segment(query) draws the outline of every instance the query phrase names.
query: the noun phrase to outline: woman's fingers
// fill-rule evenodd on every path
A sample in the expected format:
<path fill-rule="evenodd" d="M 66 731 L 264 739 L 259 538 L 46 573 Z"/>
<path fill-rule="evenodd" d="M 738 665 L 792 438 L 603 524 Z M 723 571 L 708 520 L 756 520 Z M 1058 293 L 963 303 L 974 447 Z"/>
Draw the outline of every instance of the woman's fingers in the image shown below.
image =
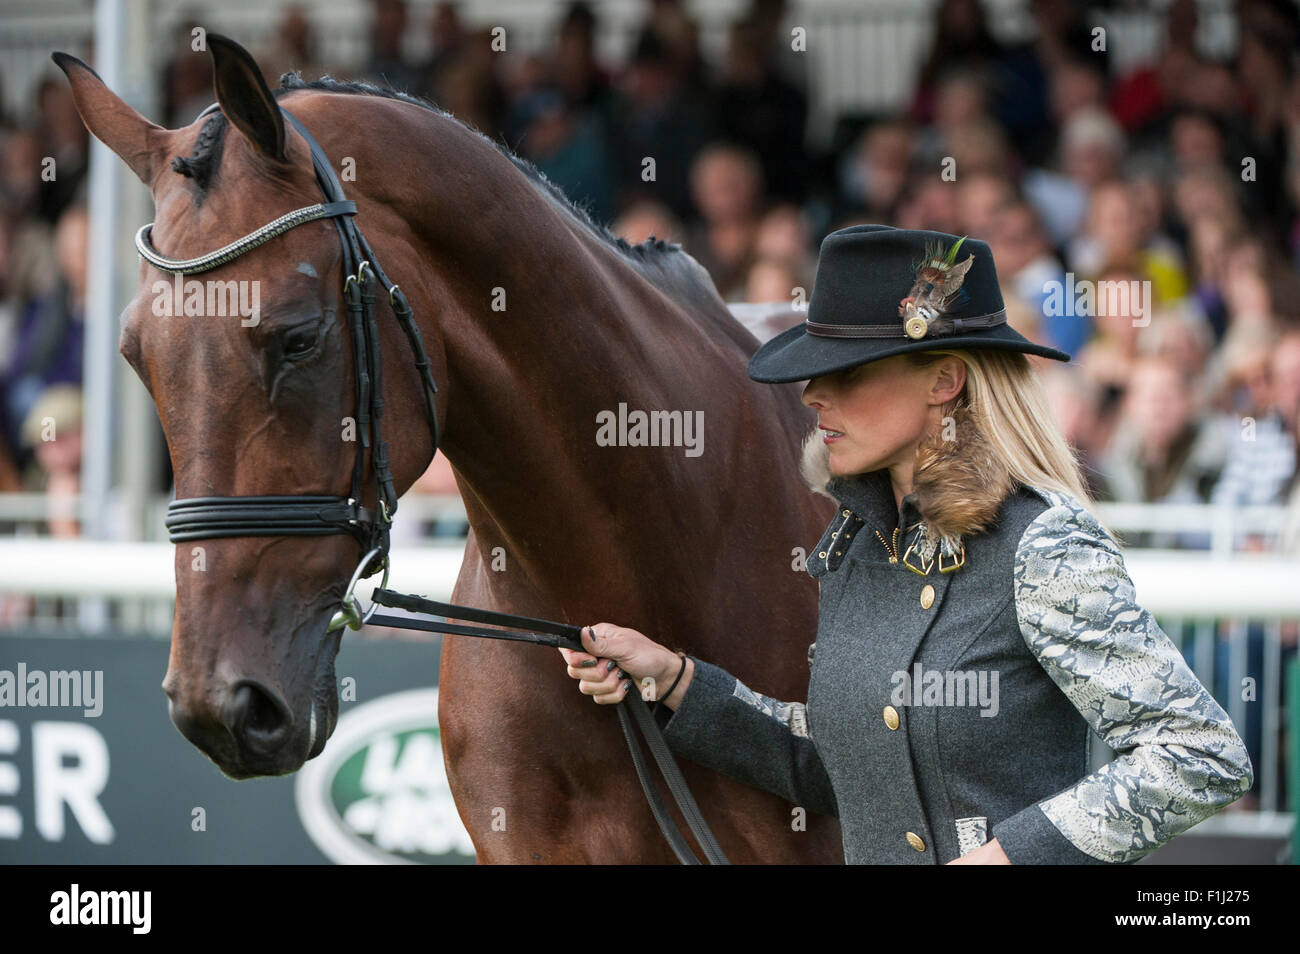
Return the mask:
<path fill-rule="evenodd" d="M 608 677 L 614 674 L 618 667 L 616 662 L 612 660 L 599 659 L 594 661 L 598 664 L 592 667 L 579 667 L 571 665 L 568 668 L 568 675 L 584 682 L 599 682 L 608 681 Z"/>
<path fill-rule="evenodd" d="M 569 676 L 578 680 L 580 693 L 591 696 L 598 704 L 620 703 L 630 689 L 631 681 L 614 660 L 598 659 L 596 667 L 580 668 L 570 665 L 567 670 Z"/>
<path fill-rule="evenodd" d="M 560 647 L 559 652 L 573 668 L 595 668 L 601 660 L 602 656 L 614 648 L 613 638 L 619 628 L 609 624 L 595 624 L 600 630 L 589 625 L 581 628 L 581 641 L 591 652 L 583 652 Z"/>
<path fill-rule="evenodd" d="M 597 704 L 615 704 L 623 700 L 632 687 L 632 680 L 619 665 L 626 659 L 634 659 L 638 652 L 644 653 L 644 644 L 655 645 L 637 631 L 605 623 L 598 623 L 581 629 L 581 641 L 587 652 L 561 648 L 560 652 L 568 664 L 567 674 L 578 681 L 581 692 L 592 697 Z"/>
<path fill-rule="evenodd" d="M 622 671 L 617 668 L 608 672 L 601 678 L 590 679 L 582 678 L 579 682 L 579 688 L 582 693 L 589 695 L 601 695 L 610 693 L 616 690 L 621 679 L 626 678 Z"/>
<path fill-rule="evenodd" d="M 613 684 L 613 688 L 605 689 L 600 689 L 589 691 L 586 687 L 597 684 L 587 683 L 580 683 L 580 691 L 592 696 L 593 700 L 599 704 L 616 704 L 622 701 L 631 687 L 631 680 L 624 676 Z"/>
<path fill-rule="evenodd" d="M 584 668 L 594 668 L 598 662 L 597 658 L 586 653 L 568 649 L 563 647 L 559 647 L 559 651 L 571 667 Z"/>
<path fill-rule="evenodd" d="M 635 632 L 609 623 L 599 623 L 581 628 L 581 639 L 589 654 L 596 657 L 619 658 L 626 652 L 627 635 Z"/>

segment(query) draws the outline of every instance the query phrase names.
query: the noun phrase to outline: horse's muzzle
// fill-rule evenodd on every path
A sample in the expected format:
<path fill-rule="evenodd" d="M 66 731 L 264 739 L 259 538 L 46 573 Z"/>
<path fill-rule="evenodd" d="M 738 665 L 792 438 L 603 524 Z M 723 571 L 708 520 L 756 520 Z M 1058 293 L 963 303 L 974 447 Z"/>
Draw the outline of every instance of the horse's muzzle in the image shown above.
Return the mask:
<path fill-rule="evenodd" d="M 254 680 L 244 679 L 218 694 L 207 711 L 197 711 L 170 695 L 169 711 L 172 721 L 183 735 L 210 758 L 228 776 L 236 779 L 283 774 L 298 770 L 318 740 L 306 738 L 307 725 L 297 725 L 287 704 L 279 694 Z"/>

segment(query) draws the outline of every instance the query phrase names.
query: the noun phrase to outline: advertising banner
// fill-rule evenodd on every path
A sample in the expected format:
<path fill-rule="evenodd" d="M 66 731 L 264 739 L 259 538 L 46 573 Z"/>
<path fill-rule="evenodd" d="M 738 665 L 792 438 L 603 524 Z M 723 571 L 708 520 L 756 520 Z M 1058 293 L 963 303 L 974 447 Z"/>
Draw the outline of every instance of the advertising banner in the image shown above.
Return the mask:
<path fill-rule="evenodd" d="M 339 723 L 324 752 L 293 776 L 239 781 L 228 779 L 172 725 L 162 687 L 169 651 L 167 640 L 139 638 L 50 638 L 0 637 L 0 863 L 120 864 L 125 863 L 473 863 L 473 848 L 456 812 L 444 772 L 437 717 L 439 641 L 344 639 L 336 667 L 340 692 Z"/>

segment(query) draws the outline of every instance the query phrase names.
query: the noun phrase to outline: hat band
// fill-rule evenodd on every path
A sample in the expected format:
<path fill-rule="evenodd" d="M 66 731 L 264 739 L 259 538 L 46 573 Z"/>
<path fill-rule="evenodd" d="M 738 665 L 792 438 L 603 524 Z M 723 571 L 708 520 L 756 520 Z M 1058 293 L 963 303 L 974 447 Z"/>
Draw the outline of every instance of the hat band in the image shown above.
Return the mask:
<path fill-rule="evenodd" d="M 829 324 L 810 321 L 804 321 L 807 334 L 826 337 L 874 338 L 905 338 L 911 340 L 901 324 L 863 324 L 851 325 Z M 948 318 L 952 325 L 951 331 L 945 331 L 943 335 L 929 334 L 925 336 L 935 338 L 958 334 L 964 331 L 993 328 L 1006 322 L 1006 312 L 1004 308 L 997 312 L 969 318 Z"/>

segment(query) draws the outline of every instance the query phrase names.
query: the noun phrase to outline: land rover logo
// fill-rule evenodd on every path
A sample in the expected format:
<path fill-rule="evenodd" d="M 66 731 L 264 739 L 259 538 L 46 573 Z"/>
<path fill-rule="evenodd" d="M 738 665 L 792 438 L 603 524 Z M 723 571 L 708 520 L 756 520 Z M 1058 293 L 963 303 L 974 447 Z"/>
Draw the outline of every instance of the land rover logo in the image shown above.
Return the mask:
<path fill-rule="evenodd" d="M 437 719 L 437 689 L 425 689 L 390 694 L 341 714 L 335 731 L 322 754 L 305 765 L 296 776 L 295 797 L 299 816 L 309 836 L 327 857 L 339 864 L 412 863 L 473 859 L 473 845 L 458 816 L 445 775 Z"/>

